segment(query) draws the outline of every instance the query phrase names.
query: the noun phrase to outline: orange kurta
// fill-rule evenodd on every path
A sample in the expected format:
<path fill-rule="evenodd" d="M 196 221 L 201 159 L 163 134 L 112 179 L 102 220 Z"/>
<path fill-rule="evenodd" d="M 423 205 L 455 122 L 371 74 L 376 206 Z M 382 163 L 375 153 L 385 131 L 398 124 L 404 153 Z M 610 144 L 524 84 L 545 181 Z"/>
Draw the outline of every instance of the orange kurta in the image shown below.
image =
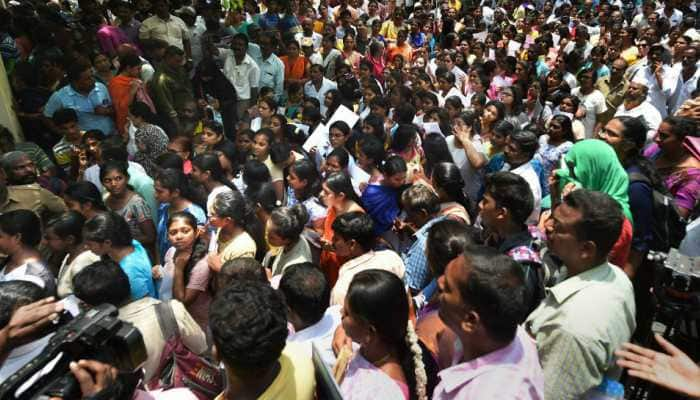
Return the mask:
<path fill-rule="evenodd" d="M 303 56 L 298 56 L 292 63 L 287 56 L 280 57 L 285 67 L 285 80 L 300 80 L 306 78 L 306 73 L 307 59 Z"/>

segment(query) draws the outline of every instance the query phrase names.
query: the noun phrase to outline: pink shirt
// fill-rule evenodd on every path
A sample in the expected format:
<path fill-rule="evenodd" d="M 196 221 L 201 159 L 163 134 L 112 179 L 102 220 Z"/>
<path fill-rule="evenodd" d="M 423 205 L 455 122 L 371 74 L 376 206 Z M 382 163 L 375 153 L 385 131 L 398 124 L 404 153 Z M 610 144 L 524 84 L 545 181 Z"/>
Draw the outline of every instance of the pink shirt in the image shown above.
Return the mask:
<path fill-rule="evenodd" d="M 544 381 L 543 371 L 540 365 L 536 346 L 534 341 L 525 331 L 522 327 L 518 327 L 515 339 L 506 347 L 465 363 L 458 364 L 439 372 L 440 382 L 435 389 L 433 396 L 433 400 L 458 399 L 462 400 L 475 399 L 494 399 L 537 400 L 543 399 Z M 462 354 L 456 354 L 455 359 L 461 360 Z"/>
<path fill-rule="evenodd" d="M 409 394 L 407 384 L 393 379 L 383 371 L 369 362 L 361 355 L 359 351 L 356 351 L 354 356 L 348 365 L 347 370 L 343 379 L 340 389 L 343 399 L 348 400 L 384 399 L 399 400 L 409 400 Z"/>
<path fill-rule="evenodd" d="M 193 289 L 201 292 L 193 303 L 185 307 L 193 318 L 206 333 L 208 325 L 209 306 L 212 300 L 208 287 L 210 278 L 210 270 L 207 261 L 207 257 L 204 257 L 196 263 L 190 273 L 189 280 L 186 285 L 186 289 Z M 174 258 L 176 250 L 173 246 L 166 253 L 164 257 L 164 264 L 165 274 L 174 275 Z"/>

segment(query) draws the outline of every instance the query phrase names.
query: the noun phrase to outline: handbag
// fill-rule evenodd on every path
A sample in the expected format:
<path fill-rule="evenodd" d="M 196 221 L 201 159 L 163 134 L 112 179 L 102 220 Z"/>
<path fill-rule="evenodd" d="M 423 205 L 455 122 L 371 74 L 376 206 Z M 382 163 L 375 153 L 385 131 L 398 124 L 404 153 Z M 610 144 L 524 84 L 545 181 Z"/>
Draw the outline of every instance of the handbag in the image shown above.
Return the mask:
<path fill-rule="evenodd" d="M 185 387 L 191 390 L 198 398 L 204 400 L 214 398 L 224 391 L 224 377 L 223 372 L 216 364 L 205 358 L 190 351 L 184 343 L 179 331 L 178 324 L 169 301 L 156 304 L 156 313 L 161 330 L 166 341 L 157 370 L 148 385 L 149 389 L 165 389 Z"/>

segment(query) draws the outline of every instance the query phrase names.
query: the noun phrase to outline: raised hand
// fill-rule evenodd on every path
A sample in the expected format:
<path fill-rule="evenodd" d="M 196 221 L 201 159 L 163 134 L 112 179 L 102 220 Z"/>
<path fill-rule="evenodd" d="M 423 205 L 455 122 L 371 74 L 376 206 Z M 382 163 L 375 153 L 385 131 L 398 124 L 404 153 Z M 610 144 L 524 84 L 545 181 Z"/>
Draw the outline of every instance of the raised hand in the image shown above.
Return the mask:
<path fill-rule="evenodd" d="M 654 338 L 667 353 L 663 353 L 629 343 L 624 343 L 621 350 L 616 350 L 617 364 L 622 367 L 627 368 L 630 375 L 647 381 L 690 397 L 700 397 L 700 368 L 683 352 L 657 333 Z"/>

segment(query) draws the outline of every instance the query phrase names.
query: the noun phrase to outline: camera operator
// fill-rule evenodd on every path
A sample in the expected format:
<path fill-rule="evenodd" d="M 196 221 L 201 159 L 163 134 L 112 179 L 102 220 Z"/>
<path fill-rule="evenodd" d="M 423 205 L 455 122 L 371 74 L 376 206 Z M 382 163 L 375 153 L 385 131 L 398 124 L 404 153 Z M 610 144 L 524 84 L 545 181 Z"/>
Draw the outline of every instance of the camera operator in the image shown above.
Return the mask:
<path fill-rule="evenodd" d="M 119 309 L 119 318 L 124 321 L 132 323 L 141 332 L 148 355 L 144 368 L 144 377 L 147 382 L 152 378 L 158 367 L 166 340 L 159 324 L 155 306 L 161 302 L 151 297 L 145 297 L 135 301 L 131 298 L 129 280 L 127 276 L 119 265 L 110 259 L 93 263 L 85 268 L 73 278 L 74 294 L 83 302 L 89 306 L 96 306 L 105 303 L 111 304 Z M 201 354 L 205 352 L 207 348 L 205 334 L 179 301 L 173 300 L 170 303 L 183 341 L 187 348 L 194 353 Z"/>
<path fill-rule="evenodd" d="M 125 375 L 119 374 L 118 370 L 109 364 L 94 360 L 80 360 L 70 364 L 70 370 L 78 382 L 82 395 L 82 399 L 99 400 L 123 400 L 127 399 L 140 400 L 197 400 L 198 398 L 187 389 L 183 388 L 177 388 L 164 391 L 157 391 L 147 392 L 136 389 L 133 384 L 124 379 Z M 51 400 L 60 400 L 60 397 L 52 397 Z"/>
<path fill-rule="evenodd" d="M 47 344 L 52 334 L 47 332 L 47 326 L 58 319 L 63 309 L 62 303 L 55 302 L 53 297 L 43 298 L 46 292 L 37 285 L 26 281 L 9 281 L 0 283 L 0 383 L 5 380 L 25 364 L 39 354 Z"/>

